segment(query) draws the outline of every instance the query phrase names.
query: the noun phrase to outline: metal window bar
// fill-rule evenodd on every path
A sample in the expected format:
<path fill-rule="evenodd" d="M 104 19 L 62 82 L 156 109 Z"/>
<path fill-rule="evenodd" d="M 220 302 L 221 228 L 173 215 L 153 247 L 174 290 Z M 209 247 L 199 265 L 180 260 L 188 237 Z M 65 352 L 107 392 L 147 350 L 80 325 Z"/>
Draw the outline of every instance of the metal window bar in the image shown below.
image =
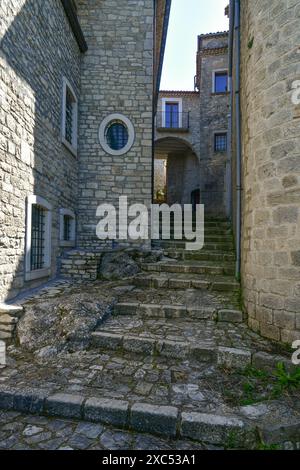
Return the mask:
<path fill-rule="evenodd" d="M 166 129 L 189 129 L 190 125 L 190 113 L 188 112 L 177 113 L 177 116 L 176 121 L 173 117 L 171 118 L 170 119 L 168 113 L 162 112 L 158 112 L 157 115 L 156 122 L 157 128 Z"/>
<path fill-rule="evenodd" d="M 45 209 L 38 205 L 32 205 L 32 216 L 31 239 L 31 270 L 36 270 L 44 268 L 45 244 Z"/>
<path fill-rule="evenodd" d="M 125 125 L 121 122 L 115 122 L 109 126 L 107 130 L 106 136 L 107 142 L 111 149 L 116 150 L 120 150 L 124 148 L 127 144 L 128 140 L 128 131 Z"/>
<path fill-rule="evenodd" d="M 71 224 L 72 218 L 70 216 L 66 215 L 64 215 L 64 240 L 66 241 L 70 241 L 71 239 Z"/>
<path fill-rule="evenodd" d="M 227 134 L 218 134 L 216 135 L 215 136 L 215 151 L 218 152 L 223 152 L 227 150 Z"/>
<path fill-rule="evenodd" d="M 74 100 L 72 95 L 69 89 L 67 89 L 66 98 L 66 117 L 65 136 L 67 141 L 71 144 L 72 144 L 73 140 L 73 108 Z"/>

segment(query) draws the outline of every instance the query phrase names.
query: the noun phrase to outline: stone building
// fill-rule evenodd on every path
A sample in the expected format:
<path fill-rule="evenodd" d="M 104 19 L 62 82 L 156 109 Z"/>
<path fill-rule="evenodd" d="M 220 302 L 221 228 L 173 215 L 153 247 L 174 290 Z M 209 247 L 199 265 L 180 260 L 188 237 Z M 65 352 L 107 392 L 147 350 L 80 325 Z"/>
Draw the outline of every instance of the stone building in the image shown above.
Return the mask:
<path fill-rule="evenodd" d="M 202 202 L 205 206 L 206 216 L 229 217 L 230 183 L 230 164 L 227 152 L 229 100 L 228 81 L 228 32 L 204 34 L 198 37 L 197 72 L 195 79 L 195 91 L 161 91 L 159 95 L 158 107 L 156 119 L 155 162 L 157 169 L 161 160 L 166 161 L 166 202 L 185 204 Z"/>
<path fill-rule="evenodd" d="M 0 5 L 1 29 L 0 84 L 0 107 L 1 111 L 0 144 L 1 203 L 0 216 L 0 300 L 12 298 L 22 290 L 35 286 L 58 274 L 61 254 L 72 246 L 96 248 L 99 241 L 96 237 L 96 207 L 103 202 L 115 202 L 120 195 L 134 196 L 135 202 L 151 203 L 153 104 L 157 98 L 170 6 L 170 0 L 134 0 L 130 2 L 126 0 L 46 0 L 2 0 Z"/>
<path fill-rule="evenodd" d="M 249 326 L 268 338 L 290 344 L 300 338 L 300 126 L 300 103 L 299 34 L 300 0 L 275 0 L 271 2 L 261 0 L 231 2 L 230 62 L 234 64 L 229 73 L 233 77 L 232 110 L 233 137 L 232 142 L 233 170 L 233 216 L 238 258 L 237 274 L 241 273 L 244 305 L 249 317 Z"/>
<path fill-rule="evenodd" d="M 300 160 L 299 27 L 300 0 L 258 0 L 230 0 L 230 33 L 214 33 L 199 36 L 195 91 L 159 91 L 159 87 L 171 0 L 45 0 L 2 0 L 0 4 L 1 29 L 0 66 L 0 301 L 7 300 L 56 276 L 66 251 L 75 246 L 83 250 L 97 251 L 102 246 L 96 235 L 96 208 L 101 202 L 117 204 L 119 196 L 126 195 L 132 201 L 149 205 L 160 190 L 159 199 L 172 203 L 204 202 L 207 216 L 231 218 L 236 242 L 236 278 L 241 279 L 243 304 L 251 328 L 274 340 L 289 343 L 300 336 Z"/>
<path fill-rule="evenodd" d="M 164 186 L 166 187 L 165 201 L 169 204 L 177 203 L 182 204 L 190 204 L 192 192 L 199 191 L 200 178 L 199 167 L 200 138 L 199 115 L 199 93 L 191 91 L 161 91 L 159 94 L 158 106 L 156 118 L 155 159 L 155 166 L 158 167 L 161 161 L 165 162 L 166 169 Z"/>

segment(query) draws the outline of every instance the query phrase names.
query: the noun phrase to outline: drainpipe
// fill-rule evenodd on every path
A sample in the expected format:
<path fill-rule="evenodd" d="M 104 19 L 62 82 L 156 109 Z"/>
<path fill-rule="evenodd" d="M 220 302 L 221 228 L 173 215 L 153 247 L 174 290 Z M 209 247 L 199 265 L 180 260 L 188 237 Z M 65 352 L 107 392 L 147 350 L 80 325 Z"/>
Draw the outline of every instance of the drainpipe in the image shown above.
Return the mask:
<path fill-rule="evenodd" d="M 236 251 L 237 255 L 236 270 L 236 276 L 239 280 L 241 272 L 241 195 L 242 189 L 241 185 L 242 181 L 241 174 L 242 157 L 241 146 L 241 118 L 240 95 L 240 56 L 241 48 L 240 25 L 240 0 L 235 0 L 234 21 L 235 49 L 235 103 L 236 125 L 236 191 L 237 195 L 236 212 Z"/>
<path fill-rule="evenodd" d="M 228 117 L 228 157 L 227 161 L 228 161 L 229 170 L 228 179 L 226 179 L 228 191 L 227 200 L 227 214 L 230 218 L 231 222 L 233 213 L 232 206 L 232 141 L 233 119 L 233 107 L 234 103 L 233 82 L 233 52 L 234 30 L 234 0 L 230 0 L 230 6 L 229 10 L 230 14 L 229 25 L 229 65 L 228 82 L 228 86 L 230 93 L 230 111 Z"/>

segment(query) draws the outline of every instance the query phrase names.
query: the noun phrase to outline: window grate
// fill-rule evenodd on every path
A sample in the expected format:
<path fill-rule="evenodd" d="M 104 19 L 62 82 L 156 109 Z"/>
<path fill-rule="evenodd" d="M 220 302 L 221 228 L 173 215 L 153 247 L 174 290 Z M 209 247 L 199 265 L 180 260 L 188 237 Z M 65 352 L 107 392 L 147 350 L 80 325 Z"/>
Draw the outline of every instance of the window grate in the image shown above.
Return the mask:
<path fill-rule="evenodd" d="M 72 217 L 68 215 L 64 215 L 64 241 L 70 241 L 71 239 L 71 229 Z"/>
<path fill-rule="evenodd" d="M 44 268 L 45 246 L 45 209 L 38 205 L 32 205 L 32 216 L 31 239 L 31 270 L 36 270 Z"/>
<path fill-rule="evenodd" d="M 73 140 L 73 121 L 74 117 L 73 114 L 73 108 L 74 102 L 72 94 L 71 94 L 69 89 L 67 89 L 66 100 L 66 119 L 65 136 L 67 141 L 71 144 L 72 144 Z"/>
<path fill-rule="evenodd" d="M 214 148 L 215 152 L 223 152 L 227 151 L 227 134 L 225 133 L 221 133 L 223 134 L 216 134 L 215 137 Z"/>
<path fill-rule="evenodd" d="M 115 121 L 108 127 L 106 133 L 106 137 L 107 143 L 112 150 L 121 150 L 127 145 L 129 137 L 127 128 L 124 124 L 123 122 Z"/>

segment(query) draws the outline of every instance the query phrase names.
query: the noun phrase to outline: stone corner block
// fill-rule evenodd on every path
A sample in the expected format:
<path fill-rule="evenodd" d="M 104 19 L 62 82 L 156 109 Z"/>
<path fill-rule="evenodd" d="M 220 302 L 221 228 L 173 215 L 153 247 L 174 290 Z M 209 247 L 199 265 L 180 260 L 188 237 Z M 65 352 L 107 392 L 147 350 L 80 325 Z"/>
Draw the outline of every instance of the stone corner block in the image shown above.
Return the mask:
<path fill-rule="evenodd" d="M 10 389 L 0 388 L 0 409 L 3 410 L 13 410 L 14 408 L 14 399 L 15 391 Z"/>
<path fill-rule="evenodd" d="M 82 406 L 84 402 L 84 397 L 79 395 L 75 395 L 60 393 L 47 397 L 45 404 L 45 411 L 48 415 L 53 416 L 59 416 L 69 418 L 82 418 Z"/>
<path fill-rule="evenodd" d="M 245 435 L 247 428 L 246 423 L 242 420 L 236 417 L 228 416 L 223 416 L 212 414 L 208 414 L 193 412 L 182 412 L 181 429 L 180 431 L 181 437 L 213 444 L 218 445 L 225 445 L 229 438 L 234 434 L 238 445 L 242 445 L 244 442 Z"/>
<path fill-rule="evenodd" d="M 218 321 L 221 322 L 241 323 L 243 322 L 243 314 L 241 311 L 233 310 L 229 310 L 225 309 L 227 310 L 220 310 L 218 313 Z"/>
<path fill-rule="evenodd" d="M 13 407 L 16 411 L 32 413 L 37 413 L 41 414 L 44 409 L 45 401 L 48 395 L 47 393 L 41 390 L 37 389 L 24 389 L 15 391 Z"/>
<path fill-rule="evenodd" d="M 19 316 L 24 312 L 24 308 L 23 306 L 0 303 L 0 315 L 3 314 L 7 314 L 13 316 Z"/>
<path fill-rule="evenodd" d="M 217 365 L 224 366 L 229 368 L 233 368 L 242 369 L 246 367 L 251 364 L 252 359 L 252 355 L 251 351 L 240 349 L 231 348 L 219 347 L 217 357 Z"/>
<path fill-rule="evenodd" d="M 125 427 L 128 423 L 128 416 L 129 404 L 127 401 L 111 399 L 103 398 L 98 398 L 90 397 L 86 402 L 84 408 L 84 419 L 95 422 L 100 422 L 104 424 L 107 424 L 121 427 Z"/>
<path fill-rule="evenodd" d="M 295 367 L 292 363 L 291 359 L 277 355 L 273 355 L 265 352 L 258 352 L 253 355 L 252 363 L 255 368 L 265 370 L 270 372 L 274 372 L 278 363 L 283 363 L 288 371 L 290 371 Z"/>
<path fill-rule="evenodd" d="M 162 406 L 140 403 L 136 403 L 131 407 L 130 426 L 134 431 L 151 433 L 171 437 L 175 437 L 177 432 L 178 416 L 178 410 L 176 407 L 168 406 Z"/>

